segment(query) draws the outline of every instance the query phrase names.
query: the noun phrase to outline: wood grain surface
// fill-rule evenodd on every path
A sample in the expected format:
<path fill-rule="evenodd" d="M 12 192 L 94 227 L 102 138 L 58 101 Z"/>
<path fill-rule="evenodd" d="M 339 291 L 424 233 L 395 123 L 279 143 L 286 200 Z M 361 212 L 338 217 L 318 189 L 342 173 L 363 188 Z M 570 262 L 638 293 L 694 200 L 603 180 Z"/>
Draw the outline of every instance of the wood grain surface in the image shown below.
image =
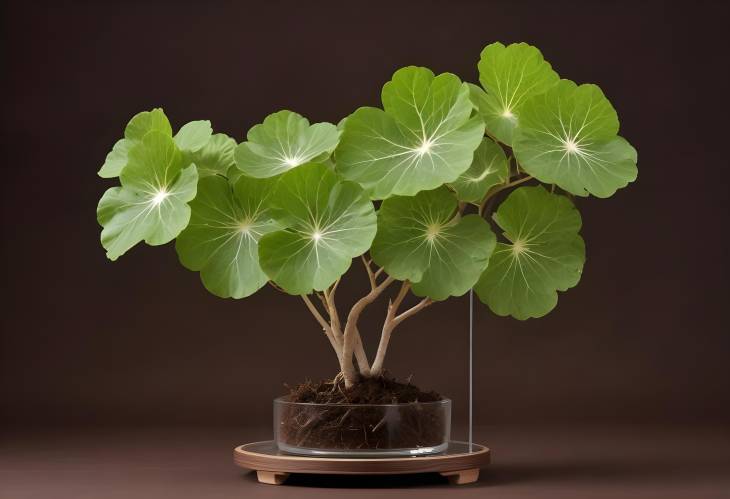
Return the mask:
<path fill-rule="evenodd" d="M 472 452 L 426 456 L 421 456 L 390 458 L 329 458 L 286 455 L 276 452 L 273 442 L 268 446 L 269 442 L 256 442 L 239 446 L 234 449 L 234 461 L 238 466 L 253 470 L 275 472 L 280 473 L 347 474 L 402 474 L 436 472 L 442 473 L 455 472 L 478 469 L 490 463 L 490 450 L 485 446 L 474 444 Z"/>

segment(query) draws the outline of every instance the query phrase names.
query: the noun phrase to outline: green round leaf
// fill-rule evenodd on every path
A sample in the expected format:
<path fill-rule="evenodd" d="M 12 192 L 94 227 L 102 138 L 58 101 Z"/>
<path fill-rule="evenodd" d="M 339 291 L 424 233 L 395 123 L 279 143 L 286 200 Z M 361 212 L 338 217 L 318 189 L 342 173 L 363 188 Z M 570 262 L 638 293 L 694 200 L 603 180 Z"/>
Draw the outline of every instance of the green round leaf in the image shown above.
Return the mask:
<path fill-rule="evenodd" d="M 97 219 L 102 226 L 101 241 L 109 259 L 114 260 L 142 240 L 151 245 L 165 244 L 175 238 L 187 226 L 190 216 L 190 208 L 187 203 L 195 197 L 198 177 L 194 164 L 183 169 L 183 158 L 170 135 L 152 130 L 140 142 L 130 149 L 128 162 L 120 174 L 121 186 L 107 190 L 100 201 L 97 210 Z"/>
<path fill-rule="evenodd" d="M 278 208 L 276 216 L 279 223 L 286 228 L 266 235 L 259 241 L 259 255 L 261 266 L 272 281 L 291 294 L 307 294 L 314 290 L 323 291 L 346 272 L 353 258 L 367 251 L 376 233 L 376 217 L 373 205 L 361 188 L 356 183 L 339 181 L 334 173 L 325 165 L 313 163 L 296 168 L 282 176 L 272 197 L 272 204 Z"/>
<path fill-rule="evenodd" d="M 128 153 L 131 146 L 135 142 L 127 139 L 119 139 L 114 145 L 112 150 L 107 155 L 104 163 L 98 173 L 99 176 L 103 178 L 112 178 L 117 177 L 127 163 Z"/>
<path fill-rule="evenodd" d="M 578 233 L 581 226 L 581 216 L 567 197 L 549 193 L 541 186 L 519 188 L 512 192 L 494 214 L 493 219 L 503 230 L 508 243 L 499 243 L 475 289 L 481 301 L 488 305 L 492 311 L 501 316 L 511 315 L 520 320 L 544 316 L 557 305 L 557 291 L 565 291 L 578 283 L 585 259 L 585 249 L 583 240 Z"/>
<path fill-rule="evenodd" d="M 475 152 L 472 164 L 468 170 L 460 175 L 456 180 L 450 184 L 457 194 L 458 199 L 465 202 L 478 203 L 483 199 L 491 187 L 504 183 L 509 178 L 509 162 L 502 148 L 492 140 L 485 137 Z"/>
<path fill-rule="evenodd" d="M 148 132 L 155 131 L 159 131 L 168 136 L 172 136 L 172 129 L 169 121 L 164 112 L 161 108 L 156 108 L 151 111 L 139 113 L 132 118 L 127 125 L 124 133 L 125 139 L 136 141 L 141 141 Z"/>
<path fill-rule="evenodd" d="M 371 249 L 372 259 L 390 275 L 397 279 L 412 281 L 414 293 L 419 296 L 427 296 L 435 300 L 443 300 L 450 296 L 459 296 L 464 294 L 476 283 L 485 267 L 494 248 L 496 239 L 487 222 L 477 215 L 469 215 L 459 218 L 457 214 L 458 202 L 446 186 L 432 191 L 423 191 L 412 197 L 396 196 L 383 201 L 378 214 L 378 231 Z"/>
<path fill-rule="evenodd" d="M 324 160 L 336 146 L 339 138 L 339 132 L 334 124 L 320 123 L 310 125 L 307 119 L 294 112 L 283 110 L 268 116 L 263 123 L 252 127 L 247 134 L 247 141 L 239 145 L 235 151 L 235 160 L 238 168 L 251 177 L 264 178 L 278 175 L 315 159 Z"/>
<path fill-rule="evenodd" d="M 200 149 L 194 152 L 187 153 L 188 160 L 196 165 L 198 169 L 199 176 L 220 175 L 227 176 L 228 172 L 233 168 L 237 170 L 235 167 L 234 152 L 236 145 L 235 140 L 223 133 L 219 133 L 212 135 L 205 145 Z"/>
<path fill-rule="evenodd" d="M 229 167 L 225 175 L 231 185 L 235 185 L 238 180 L 243 177 L 248 177 L 234 164 L 233 166 Z M 253 178 L 252 176 L 248 178 Z"/>
<path fill-rule="evenodd" d="M 543 93 L 558 82 L 559 77 L 537 48 L 525 43 L 518 43 L 505 46 L 498 42 L 489 45 L 483 50 L 478 65 L 480 82 L 487 93 L 472 92 L 472 97 L 486 124 L 486 129 L 500 141 L 508 145 L 512 145 L 514 129 L 520 121 L 522 105 L 529 97 Z"/>
<path fill-rule="evenodd" d="M 603 198 L 610 196 L 637 178 L 637 152 L 623 137 L 617 136 L 619 122 L 615 111 L 598 86 L 590 84 L 579 85 L 567 80 L 561 80 L 557 85 L 545 93 L 528 100 L 523 107 L 520 126 L 515 136 L 514 149 L 515 156 L 524 170 L 542 182 L 555 184 L 573 194 L 583 196 L 590 194 Z"/>
<path fill-rule="evenodd" d="M 172 137 L 172 130 L 169 122 L 162 109 L 156 108 L 151 111 L 147 111 L 139 113 L 130 120 L 125 129 L 124 138 L 116 142 L 112 150 L 107 156 L 105 162 L 97 174 L 103 178 L 113 178 L 118 176 L 127 163 L 128 153 L 130 148 L 141 141 L 146 134 L 151 131 L 158 131 Z"/>
<path fill-rule="evenodd" d="M 338 173 L 347 179 L 357 182 L 370 192 L 372 199 L 384 199 L 394 195 L 413 195 L 420 191 L 432 189 L 453 181 L 470 166 L 474 152 L 484 134 L 484 125 L 479 117 L 470 118 L 472 109 L 468 86 L 452 74 L 446 73 L 436 76 L 427 68 L 407 67 L 397 71 L 381 91 L 384 110 L 367 107 L 360 108 L 345 120 L 343 134 L 335 154 Z"/>
<path fill-rule="evenodd" d="M 182 264 L 190 270 L 199 271 L 204 286 L 213 294 L 225 298 L 243 298 L 252 294 L 265 285 L 268 279 L 259 265 L 258 250 L 258 240 L 264 235 L 278 228 L 272 219 L 268 204 L 274 181 L 269 179 L 256 179 L 243 176 L 232 188 L 226 179 L 220 176 L 210 176 L 199 179 L 197 196 L 190 204 L 192 211 L 190 222 L 185 230 L 176 239 L 176 249 Z"/>
<path fill-rule="evenodd" d="M 188 123 L 179 130 L 174 139 L 177 145 L 180 150 L 194 152 L 200 150 L 207 144 L 212 134 L 211 121 L 203 120 Z"/>

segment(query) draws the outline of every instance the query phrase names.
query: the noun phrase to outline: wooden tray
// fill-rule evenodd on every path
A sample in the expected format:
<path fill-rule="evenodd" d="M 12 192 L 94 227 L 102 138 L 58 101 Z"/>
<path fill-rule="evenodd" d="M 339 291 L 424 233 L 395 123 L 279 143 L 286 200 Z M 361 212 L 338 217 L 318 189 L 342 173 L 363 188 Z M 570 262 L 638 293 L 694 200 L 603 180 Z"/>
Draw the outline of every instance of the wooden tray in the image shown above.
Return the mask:
<path fill-rule="evenodd" d="M 450 442 L 448 450 L 441 454 L 426 456 L 415 456 L 392 458 L 347 458 L 309 457 L 284 454 L 279 451 L 274 441 L 264 441 L 242 445 L 234 449 L 234 463 L 240 467 L 256 471 L 260 483 L 281 485 L 291 473 L 371 475 L 402 474 L 436 472 L 448 478 L 452 484 L 465 484 L 477 481 L 480 468 L 490 463 L 490 450 L 485 446 L 474 444 L 470 453 L 466 442 Z"/>

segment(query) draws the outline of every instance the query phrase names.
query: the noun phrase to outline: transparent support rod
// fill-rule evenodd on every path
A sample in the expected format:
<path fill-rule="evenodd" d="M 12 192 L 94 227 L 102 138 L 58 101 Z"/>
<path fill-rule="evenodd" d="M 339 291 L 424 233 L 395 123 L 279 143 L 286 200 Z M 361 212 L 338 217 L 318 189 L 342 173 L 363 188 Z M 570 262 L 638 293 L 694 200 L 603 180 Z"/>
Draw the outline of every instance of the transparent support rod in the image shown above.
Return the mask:
<path fill-rule="evenodd" d="M 473 289 L 470 289 L 469 294 L 469 345 L 468 378 L 468 447 L 470 454 L 473 450 L 473 325 L 474 321 L 473 316 Z"/>

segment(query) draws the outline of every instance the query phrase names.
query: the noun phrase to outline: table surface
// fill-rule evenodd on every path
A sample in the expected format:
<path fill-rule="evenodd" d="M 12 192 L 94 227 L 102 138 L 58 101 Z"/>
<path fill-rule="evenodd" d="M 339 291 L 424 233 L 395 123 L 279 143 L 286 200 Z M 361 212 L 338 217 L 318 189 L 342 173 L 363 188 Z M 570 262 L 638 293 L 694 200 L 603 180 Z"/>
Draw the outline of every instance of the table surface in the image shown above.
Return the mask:
<path fill-rule="evenodd" d="M 232 449 L 239 444 L 268 438 L 268 428 L 192 428 L 25 430 L 3 431 L 0 447 L 0 499 L 49 498 L 61 499 L 182 498 L 320 498 L 327 495 L 342 496 L 342 490 L 347 489 L 347 498 L 396 497 L 442 498 L 448 490 L 462 497 L 525 498 L 650 498 L 673 499 L 730 498 L 730 428 L 694 426 L 678 427 L 485 427 L 475 429 L 476 440 L 492 449 L 492 464 L 483 470 L 478 483 L 453 487 L 437 474 L 369 477 L 358 476 L 292 475 L 285 486 L 259 485 L 254 474 L 235 467 L 232 462 Z"/>

